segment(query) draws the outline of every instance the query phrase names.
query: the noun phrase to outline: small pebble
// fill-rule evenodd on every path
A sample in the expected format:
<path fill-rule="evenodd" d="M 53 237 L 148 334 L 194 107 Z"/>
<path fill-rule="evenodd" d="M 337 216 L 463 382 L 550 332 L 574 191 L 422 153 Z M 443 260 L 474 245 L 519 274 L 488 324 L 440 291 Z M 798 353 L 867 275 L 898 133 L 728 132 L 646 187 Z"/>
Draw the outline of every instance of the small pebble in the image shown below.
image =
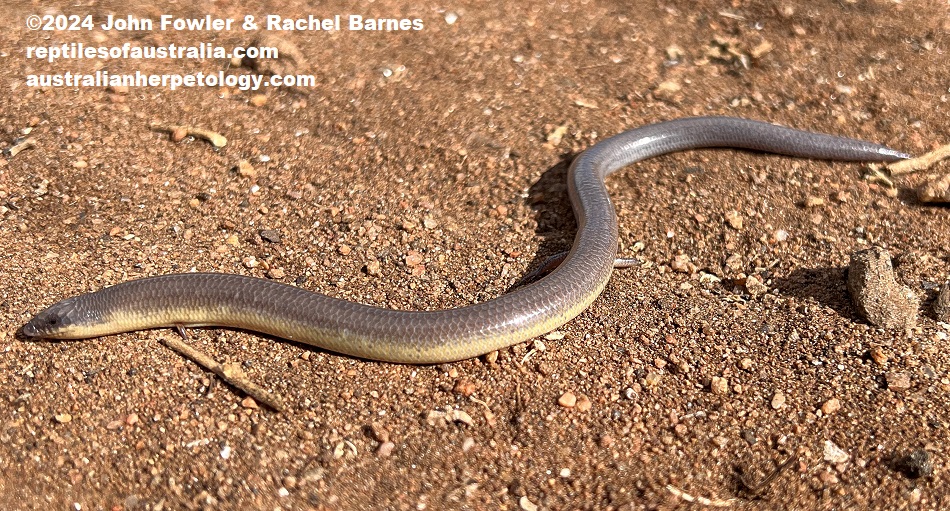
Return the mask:
<path fill-rule="evenodd" d="M 298 483 L 297 477 L 290 475 L 286 475 L 282 480 L 283 485 L 285 488 L 292 489 L 296 487 Z"/>
<path fill-rule="evenodd" d="M 519 504 L 520 508 L 524 511 L 538 511 L 538 505 L 530 501 L 527 496 L 522 496 L 519 500 Z"/>
<path fill-rule="evenodd" d="M 243 177 L 253 178 L 257 176 L 257 171 L 249 161 L 243 159 L 238 162 L 237 169 L 238 174 Z"/>
<path fill-rule="evenodd" d="M 409 251 L 405 258 L 405 264 L 410 267 L 418 266 L 423 262 L 423 258 L 422 254 L 417 251 Z"/>
<path fill-rule="evenodd" d="M 918 197 L 922 202 L 935 203 L 946 203 L 950 202 L 950 174 L 947 174 L 929 179 L 917 189 Z"/>
<path fill-rule="evenodd" d="M 369 432 L 372 438 L 381 443 L 385 443 L 390 441 L 390 432 L 380 423 L 375 422 L 369 425 Z"/>
<path fill-rule="evenodd" d="M 894 469 L 911 479 L 915 479 L 932 475 L 934 469 L 930 453 L 923 449 L 917 449 L 894 460 L 893 465 Z"/>
<path fill-rule="evenodd" d="M 378 276 L 382 275 L 380 262 L 374 259 L 367 262 L 365 268 L 368 275 L 374 276 Z"/>
<path fill-rule="evenodd" d="M 829 440 L 825 440 L 823 452 L 824 456 L 824 460 L 834 464 L 843 463 L 847 461 L 851 456 L 844 450 Z"/>
<path fill-rule="evenodd" d="M 558 145 L 566 133 L 568 129 L 566 125 L 563 125 L 558 127 L 553 131 L 549 133 L 546 137 L 547 146 L 552 147 Z M 500 214 L 501 212 L 499 211 L 500 216 L 505 216 Z"/>
<path fill-rule="evenodd" d="M 574 408 L 578 411 L 583 413 L 589 411 L 592 407 L 592 403 L 588 396 L 584 394 L 580 394 L 577 398 Z"/>
<path fill-rule="evenodd" d="M 671 80 L 668 81 L 665 81 L 659 84 L 654 88 L 653 93 L 654 97 L 662 101 L 672 101 L 676 99 L 683 87 L 678 82 Z"/>
<path fill-rule="evenodd" d="M 670 264 L 670 268 L 675 272 L 689 274 L 694 273 L 698 268 L 693 264 L 688 256 L 684 254 L 675 255 Z"/>
<path fill-rule="evenodd" d="M 917 504 L 921 501 L 922 495 L 922 491 L 920 487 L 916 487 L 909 493 L 908 497 L 908 501 L 913 504 Z"/>
<path fill-rule="evenodd" d="M 267 96 L 263 94 L 256 94 L 250 98 L 249 102 L 252 106 L 259 107 L 265 105 L 267 102 Z"/>
<path fill-rule="evenodd" d="M 469 380 L 463 379 L 459 379 L 455 384 L 453 390 L 454 393 L 459 394 L 466 397 L 470 396 L 475 393 L 477 388 L 475 384 Z"/>
<path fill-rule="evenodd" d="M 568 408 L 573 408 L 577 403 L 577 397 L 573 392 L 567 391 L 561 395 L 558 399 L 558 404 L 563 407 Z"/>
<path fill-rule="evenodd" d="M 836 398 L 831 398 L 822 404 L 821 409 L 822 413 L 827 416 L 832 414 L 840 410 L 841 406 L 840 400 Z"/>
<path fill-rule="evenodd" d="M 725 219 L 728 225 L 734 229 L 738 230 L 742 230 L 744 225 L 743 219 L 738 211 L 732 211 L 726 212 Z"/>
<path fill-rule="evenodd" d="M 681 47 L 677 45 L 671 45 L 665 48 L 665 53 L 668 60 L 674 62 L 678 61 L 685 55 L 685 51 Z"/>
<path fill-rule="evenodd" d="M 659 373 L 654 372 L 650 371 L 644 378 L 644 386 L 652 388 L 656 387 L 660 384 L 661 378 Z"/>
<path fill-rule="evenodd" d="M 774 394 L 771 403 L 771 407 L 776 410 L 780 409 L 785 406 L 786 401 L 786 397 L 783 392 L 779 391 Z"/>
<path fill-rule="evenodd" d="M 848 272 L 847 287 L 853 302 L 860 315 L 873 325 L 884 328 L 908 330 L 916 326 L 918 301 L 913 291 L 897 282 L 889 253 L 882 247 L 873 247 L 852 254 Z"/>
<path fill-rule="evenodd" d="M 63 413 L 59 414 L 53 415 L 56 422 L 63 424 L 70 422 L 73 418 L 71 414 L 67 413 Z"/>
<path fill-rule="evenodd" d="M 750 445 L 754 445 L 759 441 L 754 431 L 750 429 L 743 429 L 740 434 L 743 439 Z"/>
<path fill-rule="evenodd" d="M 273 268 L 268 270 L 266 274 L 269 278 L 274 279 L 281 279 L 285 277 L 285 271 L 280 268 Z"/>
<path fill-rule="evenodd" d="M 758 297 L 768 292 L 768 288 L 762 279 L 755 275 L 751 275 L 745 278 L 745 287 L 750 296 L 754 298 Z"/>
<path fill-rule="evenodd" d="M 379 445 L 376 452 L 378 456 L 383 457 L 389 457 L 395 448 L 395 444 L 392 442 L 384 442 Z"/>
<path fill-rule="evenodd" d="M 885 373 L 885 379 L 889 390 L 900 392 L 905 391 L 911 388 L 911 380 L 908 373 L 899 371 Z"/>
<path fill-rule="evenodd" d="M 819 479 L 827 485 L 834 485 L 839 483 L 839 479 L 832 471 L 824 470 L 819 473 Z"/>
<path fill-rule="evenodd" d="M 281 235 L 279 231 L 271 229 L 264 229 L 259 232 L 262 239 L 271 243 L 277 244 L 281 243 Z"/>
<path fill-rule="evenodd" d="M 248 409 L 255 409 L 253 410 L 259 409 L 259 404 L 251 397 L 249 396 L 244 398 L 241 402 L 241 407 Z"/>
<path fill-rule="evenodd" d="M 874 362 L 881 366 L 885 365 L 889 359 L 889 357 L 883 348 L 879 347 L 875 347 L 870 350 L 870 356 Z"/>
<path fill-rule="evenodd" d="M 712 377 L 710 387 L 712 393 L 718 395 L 725 395 L 729 393 L 729 383 L 727 378 L 721 377 L 715 376 L 717 377 Z"/>

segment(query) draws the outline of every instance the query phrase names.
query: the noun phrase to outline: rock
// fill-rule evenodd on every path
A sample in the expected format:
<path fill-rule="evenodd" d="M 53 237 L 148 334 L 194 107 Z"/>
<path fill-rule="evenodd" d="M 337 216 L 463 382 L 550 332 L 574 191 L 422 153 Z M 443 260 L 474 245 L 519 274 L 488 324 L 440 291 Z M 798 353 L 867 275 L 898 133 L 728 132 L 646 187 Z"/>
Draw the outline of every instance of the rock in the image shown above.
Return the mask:
<path fill-rule="evenodd" d="M 653 94 L 656 99 L 667 102 L 676 102 L 681 96 L 682 85 L 679 82 L 672 80 L 661 82 L 653 89 Z"/>
<path fill-rule="evenodd" d="M 367 430 L 371 437 L 377 441 L 381 443 L 385 443 L 390 441 L 390 433 L 386 427 L 383 424 L 378 422 L 374 422 L 368 426 Z"/>
<path fill-rule="evenodd" d="M 521 510 L 528 511 L 538 511 L 539 507 L 534 503 L 526 496 L 522 496 L 519 500 L 519 506 Z"/>
<path fill-rule="evenodd" d="M 884 349 L 880 347 L 874 347 L 869 352 L 870 356 L 874 362 L 883 367 L 888 361 L 890 357 Z"/>
<path fill-rule="evenodd" d="M 910 389 L 911 385 L 911 380 L 909 375 L 905 372 L 901 372 L 889 372 L 885 374 L 885 379 L 887 383 L 887 388 L 892 391 L 901 392 Z"/>
<path fill-rule="evenodd" d="M 271 229 L 264 229 L 259 231 L 259 234 L 262 239 L 268 242 L 276 244 L 280 244 L 282 240 L 282 237 L 279 231 Z"/>
<path fill-rule="evenodd" d="M 475 393 L 477 386 L 472 382 L 468 380 L 464 379 L 459 379 L 455 384 L 453 388 L 453 393 L 459 394 L 463 396 L 468 397 Z"/>
<path fill-rule="evenodd" d="M 917 189 L 918 197 L 921 202 L 936 203 L 950 203 L 950 173 L 936 178 L 931 178 Z"/>
<path fill-rule="evenodd" d="M 848 274 L 847 287 L 858 313 L 874 326 L 892 329 L 910 329 L 916 325 L 918 300 L 913 291 L 896 281 L 889 253 L 882 247 L 873 247 L 852 254 Z"/>
<path fill-rule="evenodd" d="M 927 477 L 933 474 L 933 465 L 930 453 L 923 449 L 917 449 L 907 454 L 899 457 L 894 460 L 892 465 L 894 470 L 902 473 L 907 477 L 911 479 L 916 479 L 922 477 Z"/>
<path fill-rule="evenodd" d="M 741 215 L 738 211 L 733 210 L 725 213 L 724 217 L 726 221 L 729 226 L 736 230 L 742 230 L 744 225 L 743 219 Z"/>
<path fill-rule="evenodd" d="M 728 394 L 729 390 L 729 383 L 727 378 L 721 377 L 712 377 L 710 385 L 710 389 L 713 394 L 720 395 L 724 395 Z"/>
<path fill-rule="evenodd" d="M 821 409 L 822 413 L 827 416 L 832 414 L 840 410 L 841 406 L 840 400 L 836 398 L 831 398 L 821 405 Z"/>
<path fill-rule="evenodd" d="M 567 391 L 560 396 L 558 400 L 559 405 L 565 408 L 573 408 L 577 402 L 577 398 L 575 394 L 571 391 Z"/>
<path fill-rule="evenodd" d="M 674 272 L 689 274 L 694 273 L 697 269 L 696 265 L 691 262 L 690 257 L 684 254 L 679 254 L 674 257 L 670 263 L 670 267 Z"/>
<path fill-rule="evenodd" d="M 377 455 L 384 458 L 390 456 L 395 448 L 395 443 L 391 442 L 385 442 L 381 443 L 377 449 Z"/>
<path fill-rule="evenodd" d="M 256 94 L 250 98 L 249 102 L 252 106 L 259 107 L 265 105 L 267 101 L 267 96 L 263 94 Z"/>
<path fill-rule="evenodd" d="M 771 403 L 771 407 L 776 410 L 783 408 L 786 402 L 786 397 L 784 393 L 778 390 L 773 396 Z"/>
<path fill-rule="evenodd" d="M 834 464 L 847 462 L 851 455 L 828 439 L 824 443 L 823 455 L 824 453 L 824 460 Z"/>
<path fill-rule="evenodd" d="M 761 278 L 755 275 L 751 275 L 745 278 L 745 288 L 751 297 L 756 298 L 768 292 L 768 288 Z"/>
<path fill-rule="evenodd" d="M 243 177 L 253 178 L 257 177 L 257 170 L 253 166 L 248 160 L 243 159 L 238 162 L 236 169 L 239 175 Z"/>
<path fill-rule="evenodd" d="M 933 308 L 935 314 L 938 321 L 950 323 L 950 282 L 947 282 L 942 286 L 934 303 Z"/>
<path fill-rule="evenodd" d="M 576 410 L 582 413 L 588 412 L 592 407 L 592 402 L 589 397 L 584 394 L 577 395 L 577 400 L 575 406 Z"/>

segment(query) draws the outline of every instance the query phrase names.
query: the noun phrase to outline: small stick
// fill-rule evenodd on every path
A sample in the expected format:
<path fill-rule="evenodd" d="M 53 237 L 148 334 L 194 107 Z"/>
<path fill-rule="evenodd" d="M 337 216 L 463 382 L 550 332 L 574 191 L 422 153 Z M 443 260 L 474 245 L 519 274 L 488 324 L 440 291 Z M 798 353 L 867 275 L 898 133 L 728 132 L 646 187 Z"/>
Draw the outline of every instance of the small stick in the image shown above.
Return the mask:
<path fill-rule="evenodd" d="M 170 133 L 172 140 L 179 141 L 186 136 L 193 136 L 207 140 L 216 148 L 223 148 L 227 143 L 227 138 L 219 133 L 209 130 L 197 127 L 173 125 L 168 125 L 157 123 L 151 123 L 149 129 Z"/>
<path fill-rule="evenodd" d="M 948 144 L 918 157 L 887 164 L 886 167 L 892 176 L 895 176 L 924 170 L 932 166 L 942 160 L 950 158 L 950 144 Z"/>
<path fill-rule="evenodd" d="M 227 364 L 220 364 L 204 353 L 177 339 L 161 338 L 160 342 L 188 359 L 214 373 L 231 385 L 241 390 L 257 401 L 280 413 L 286 412 L 287 407 L 280 398 L 271 394 L 248 379 L 246 374 L 238 364 L 231 363 Z"/>

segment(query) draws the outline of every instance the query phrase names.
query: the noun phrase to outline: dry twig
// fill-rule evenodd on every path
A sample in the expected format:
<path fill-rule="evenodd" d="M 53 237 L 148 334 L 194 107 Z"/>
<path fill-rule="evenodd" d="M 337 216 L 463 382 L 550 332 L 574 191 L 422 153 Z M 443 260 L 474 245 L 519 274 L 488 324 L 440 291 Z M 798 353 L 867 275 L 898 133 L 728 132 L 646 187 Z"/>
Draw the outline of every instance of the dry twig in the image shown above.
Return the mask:
<path fill-rule="evenodd" d="M 271 394 L 248 379 L 246 373 L 241 369 L 240 365 L 235 363 L 221 364 L 216 361 L 206 354 L 177 339 L 163 338 L 159 342 L 170 348 L 199 365 L 214 373 L 231 385 L 241 390 L 257 401 L 280 413 L 286 412 L 287 408 L 282 399 Z"/>

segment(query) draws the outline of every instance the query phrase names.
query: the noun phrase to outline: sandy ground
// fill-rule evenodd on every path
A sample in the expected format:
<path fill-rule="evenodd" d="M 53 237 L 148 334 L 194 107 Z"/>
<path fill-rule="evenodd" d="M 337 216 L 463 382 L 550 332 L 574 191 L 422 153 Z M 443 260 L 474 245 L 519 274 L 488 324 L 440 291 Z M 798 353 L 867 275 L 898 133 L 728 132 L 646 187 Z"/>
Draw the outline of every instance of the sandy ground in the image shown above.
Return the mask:
<path fill-rule="evenodd" d="M 918 203 L 911 190 L 925 175 L 900 178 L 896 192 L 862 179 L 863 167 L 718 150 L 661 157 L 620 173 L 608 182 L 621 222 L 621 250 L 643 262 L 616 274 L 594 306 L 547 338 L 503 350 L 492 357 L 424 368 L 359 360 L 246 332 L 212 329 L 192 331 L 191 343 L 222 361 L 239 362 L 254 380 L 292 405 L 286 415 L 251 406 L 243 394 L 157 342 L 174 331 L 137 332 L 78 342 L 24 342 L 15 331 L 34 314 L 60 299 L 139 277 L 194 270 L 238 273 L 280 280 L 337 297 L 399 309 L 446 309 L 497 297 L 546 256 L 569 248 L 575 227 L 563 182 L 570 157 L 608 135 L 651 122 L 693 115 L 734 115 L 869 139 L 917 154 L 950 141 L 950 9 L 945 1 L 669 1 L 664 3 L 539 1 L 501 8 L 487 2 L 427 3 L 274 2 L 161 3 L 16 1 L 8 2 L 0 38 L 2 147 L 32 136 L 37 146 L 0 160 L 0 386 L 0 507 L 8 509 L 693 509 L 715 504 L 741 509 L 937 509 L 949 506 L 950 328 L 930 312 L 937 287 L 950 276 L 950 209 Z M 313 87 L 244 92 L 235 87 L 122 89 L 26 86 L 27 74 L 74 71 L 255 74 L 224 59 L 39 61 L 26 59 L 25 47 L 76 42 L 102 45 L 249 44 L 255 32 L 28 31 L 28 14 L 59 14 L 200 17 L 361 15 L 423 20 L 424 30 L 400 32 L 291 32 L 270 35 L 299 49 L 305 61 L 280 64 L 317 78 Z M 877 330 L 858 317 L 848 298 L 843 274 L 852 251 L 883 244 L 895 255 L 899 277 L 922 298 L 918 325 L 909 332 Z M 190 136 L 179 142 L 148 127 L 155 122 L 211 128 L 229 139 L 223 150 Z M 914 451 L 931 456 L 918 478 L 897 460 Z M 767 290 L 753 297 L 739 282 L 747 275 L 759 276 Z M 688 257 L 687 273 L 672 270 L 676 256 Z M 578 398 L 572 409 L 558 404 L 567 392 Z"/>

